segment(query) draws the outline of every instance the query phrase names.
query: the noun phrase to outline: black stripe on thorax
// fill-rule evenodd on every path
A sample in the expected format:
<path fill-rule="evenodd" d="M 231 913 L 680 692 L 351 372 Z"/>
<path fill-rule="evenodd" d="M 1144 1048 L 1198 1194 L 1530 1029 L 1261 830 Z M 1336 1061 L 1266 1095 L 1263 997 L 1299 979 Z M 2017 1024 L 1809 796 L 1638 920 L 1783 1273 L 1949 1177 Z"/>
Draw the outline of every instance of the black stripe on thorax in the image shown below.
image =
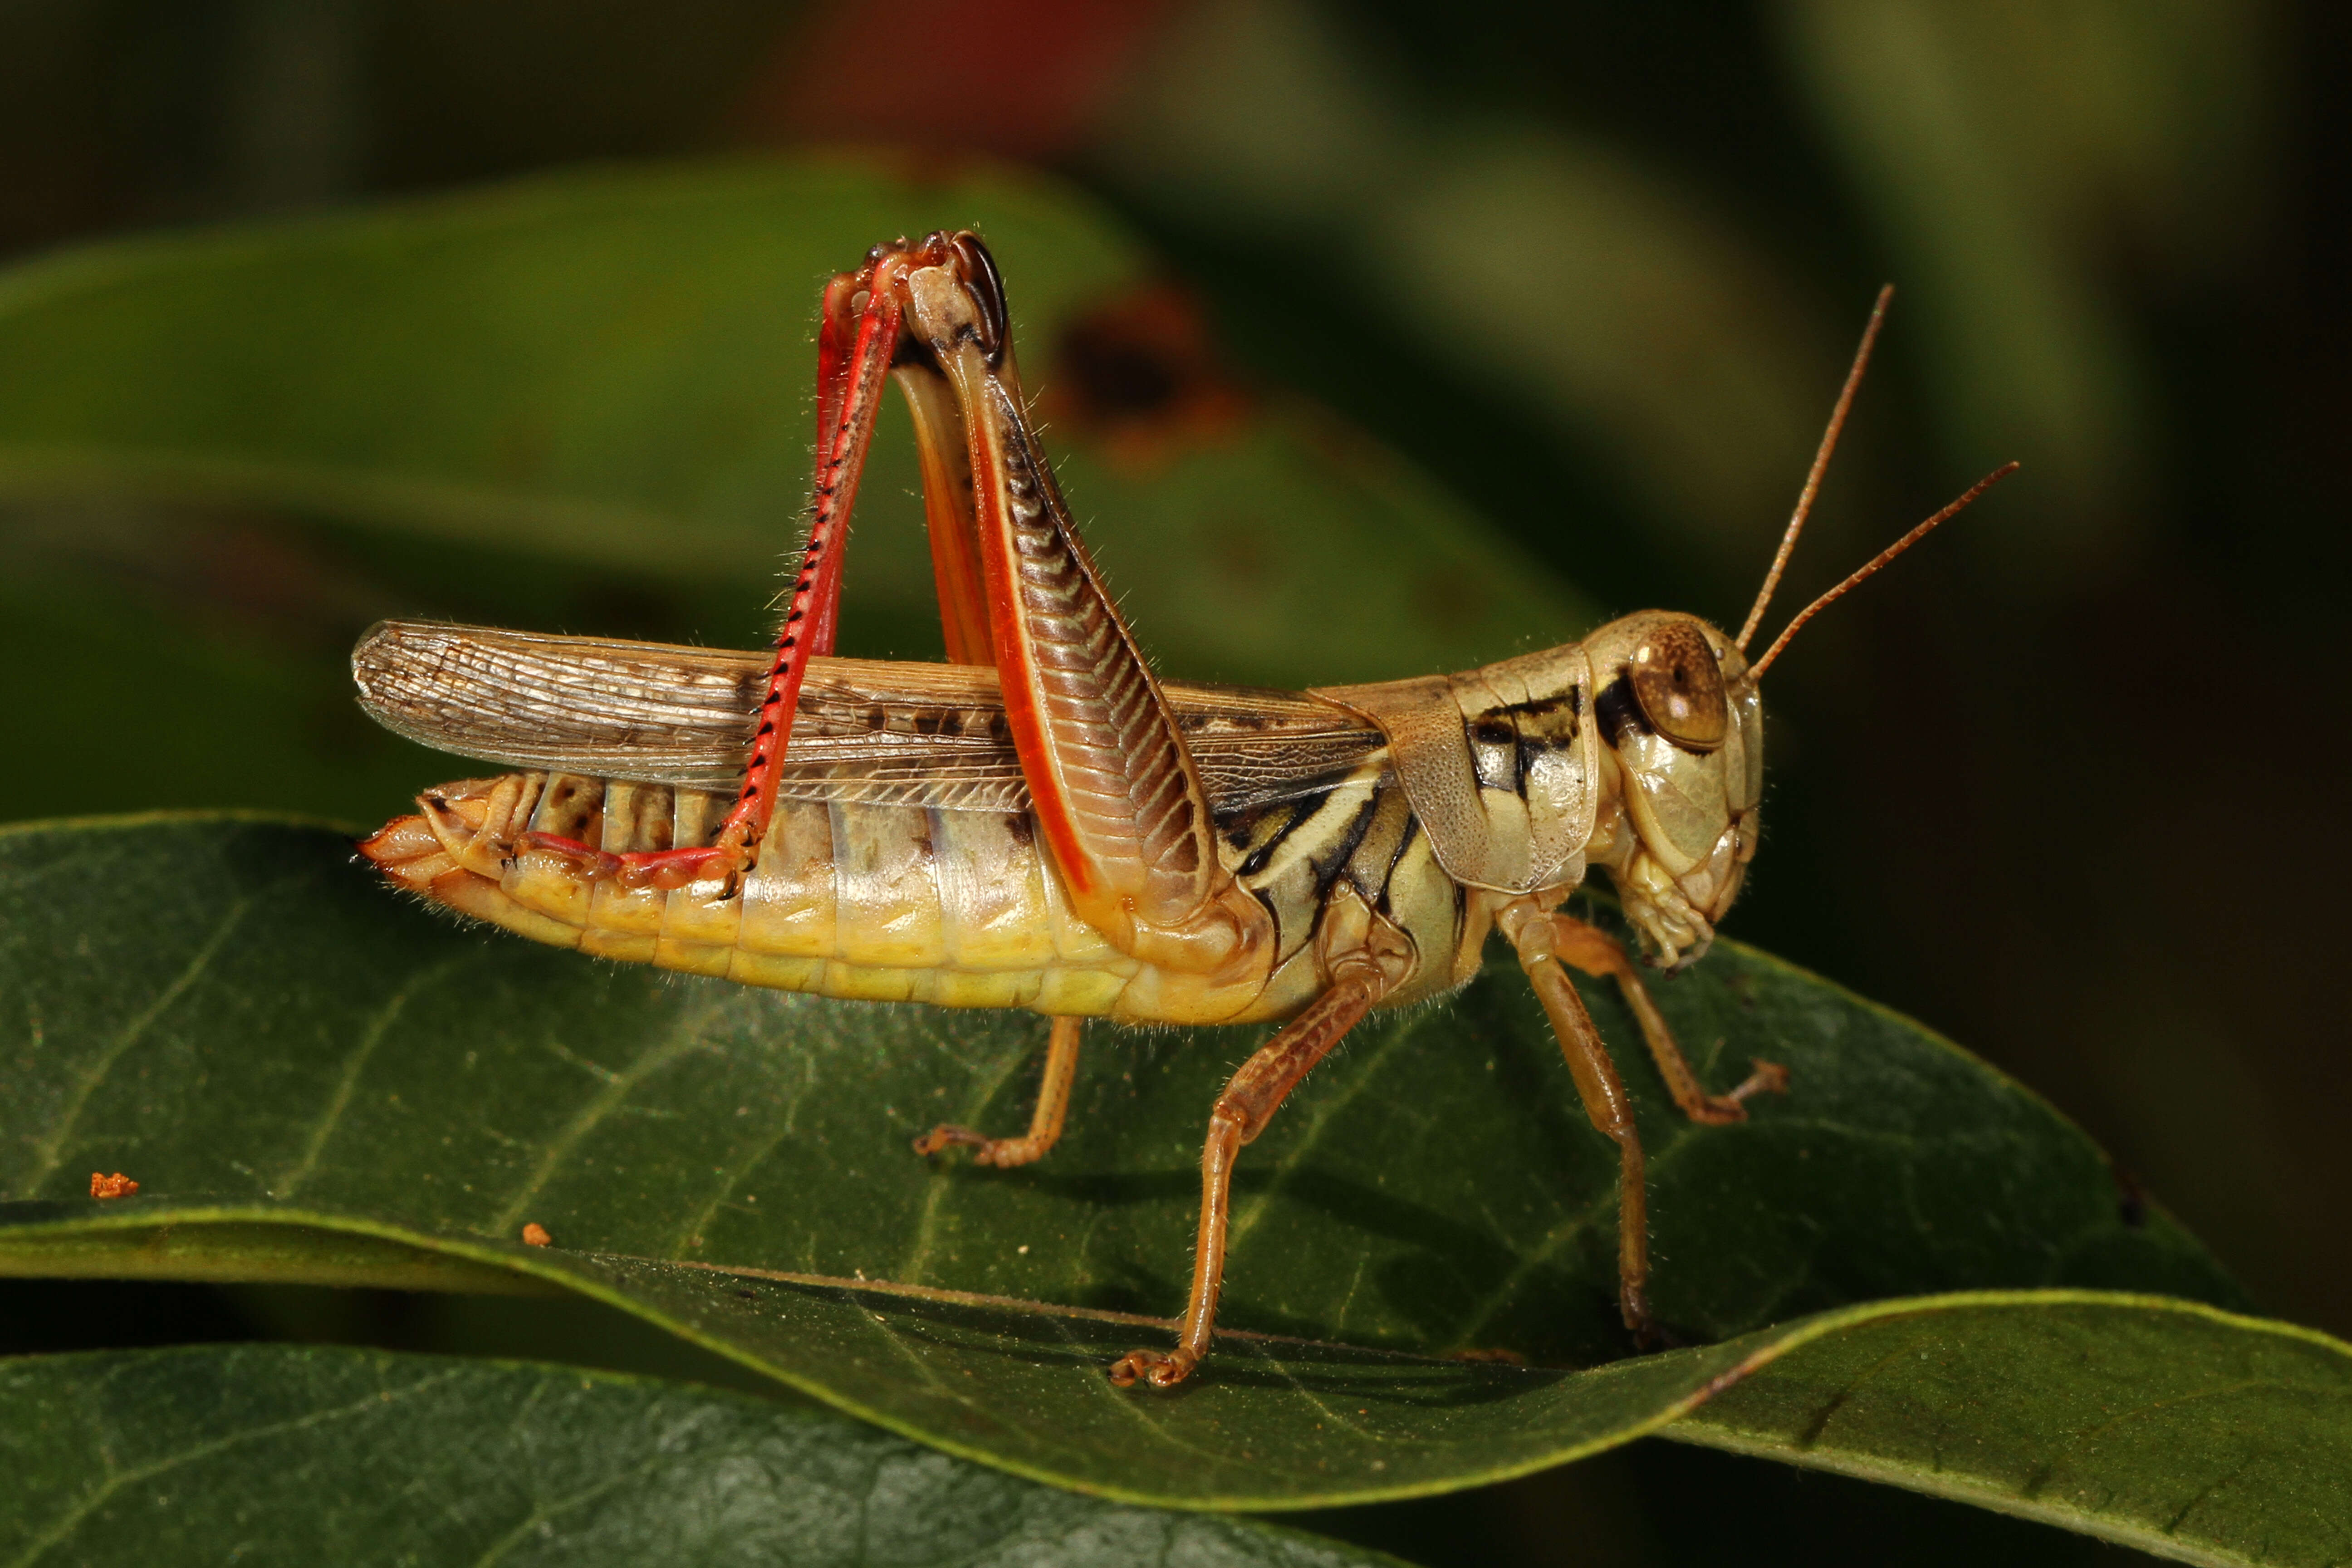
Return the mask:
<path fill-rule="evenodd" d="M 1347 826 L 1328 860 L 1315 865 L 1315 899 L 1318 906 L 1326 901 L 1340 876 L 1348 870 L 1349 863 L 1367 835 L 1387 791 L 1377 785 L 1369 795 Z"/>
<path fill-rule="evenodd" d="M 1283 824 L 1277 828 L 1246 858 L 1237 870 L 1237 876 L 1246 879 L 1262 873 L 1282 844 L 1301 826 L 1319 812 L 1334 792 L 1330 787 L 1290 802 L 1288 814 Z"/>

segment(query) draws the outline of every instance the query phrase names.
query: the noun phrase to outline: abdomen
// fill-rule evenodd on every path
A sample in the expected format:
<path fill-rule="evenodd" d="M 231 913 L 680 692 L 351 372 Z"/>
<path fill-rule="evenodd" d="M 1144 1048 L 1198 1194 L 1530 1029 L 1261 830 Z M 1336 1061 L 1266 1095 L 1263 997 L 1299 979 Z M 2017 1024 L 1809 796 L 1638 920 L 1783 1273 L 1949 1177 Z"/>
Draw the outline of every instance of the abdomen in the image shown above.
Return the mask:
<path fill-rule="evenodd" d="M 706 845 L 715 838 L 730 797 L 665 786 L 533 772 L 448 784 L 420 798 L 426 815 L 398 818 L 360 847 L 396 882 L 448 907 L 535 940 L 600 956 L 832 996 L 1178 1023 L 1235 1022 L 1287 1016 L 1322 986 L 1311 949 L 1318 901 L 1344 875 L 1371 900 L 1384 900 L 1416 941 L 1420 971 L 1389 1000 L 1408 1002 L 1467 978 L 1461 904 L 1384 775 L 1363 773 L 1328 792 L 1223 825 L 1228 865 L 1275 914 L 1281 935 L 1276 968 L 1262 987 L 1216 990 L 1126 956 L 1072 912 L 1028 814 L 784 798 L 736 897 L 714 898 L 715 886 L 634 889 L 588 877 L 561 854 L 511 849 L 523 831 L 547 833 L 614 853 Z"/>

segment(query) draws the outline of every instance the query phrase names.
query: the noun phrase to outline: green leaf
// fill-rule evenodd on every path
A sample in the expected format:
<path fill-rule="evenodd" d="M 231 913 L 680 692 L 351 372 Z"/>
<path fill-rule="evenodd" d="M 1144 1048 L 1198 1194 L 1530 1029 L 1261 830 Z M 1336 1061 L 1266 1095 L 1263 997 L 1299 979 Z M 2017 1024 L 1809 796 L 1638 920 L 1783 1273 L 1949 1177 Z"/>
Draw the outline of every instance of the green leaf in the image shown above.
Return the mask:
<path fill-rule="evenodd" d="M 1526 1470 L 1641 1435 L 1705 1398 L 1716 1380 L 1804 1335 L 1803 1326 L 1634 1361 L 1613 1318 L 1612 1152 L 1586 1124 L 1539 1012 L 1503 965 L 1446 1005 L 1377 1019 L 1300 1089 L 1244 1161 L 1218 1356 L 1173 1397 L 1113 1391 L 1098 1369 L 1125 1348 L 1159 1341 L 1185 1281 L 1204 1107 L 1260 1030 L 1094 1031 L 1064 1145 L 1035 1168 L 1005 1173 L 916 1160 L 907 1142 L 938 1120 L 1019 1123 L 1044 1027 L 1029 1016 L 839 1004 L 605 965 L 432 919 L 376 887 L 334 833 L 272 822 L 163 818 L 28 827 L 0 833 L 0 1026 L 25 1044 L 0 1060 L 0 1168 L 17 1204 L 0 1214 L 0 1268 L 20 1273 L 458 1284 L 500 1269 L 609 1300 L 896 1430 L 1024 1473 L 1131 1500 L 1270 1508 L 1444 1489 Z M 2094 1286 L 2235 1300 L 2210 1258 L 2165 1216 L 2123 1200 L 2098 1151 L 2037 1099 L 1920 1028 L 1764 956 L 1726 943 L 1660 1000 L 1711 1080 L 1766 1054 L 1792 1068 L 1792 1092 L 1732 1129 L 1682 1122 L 1638 1052 L 1622 1056 L 1651 1152 L 1656 1309 L 1692 1340 L 1727 1339 L 1861 1300 L 1970 1287 Z M 125 1171 L 145 1185 L 133 1200 L 78 1199 L 92 1170 Z M 1587 994 L 1610 1039 L 1638 1038 L 1612 995 Z M 552 1248 L 520 1245 L 525 1222 L 551 1232 Z M 1442 1358 L 1502 1351 L 1530 1364 Z"/>
<path fill-rule="evenodd" d="M 1041 1564 L 1174 1561 L 1204 1568 L 1333 1568 L 1394 1562 L 1381 1554 L 1268 1525 L 1105 1503 L 990 1472 L 842 1419 L 700 1387 L 554 1367 L 336 1349 L 242 1346 L 30 1358 L 0 1365 L 0 1446 L 11 1483 L 0 1495 L 0 1561 L 219 1564 L 494 1562 L 516 1565 L 854 1563 L 874 1568 L 988 1561 Z"/>
<path fill-rule="evenodd" d="M 1346 681 L 1463 667 L 1568 636 L 1591 622 L 1590 606 L 1405 465 L 1312 410 L 1245 396 L 1179 349 L 1102 330 L 1150 313 L 1136 303 L 1150 277 L 1138 247 L 1095 205 L 1065 187 L 985 165 L 924 171 L 878 162 L 804 158 L 555 177 L 374 211 L 110 244 L 0 274 L 0 498 L 223 499 L 372 522 L 474 549 L 497 544 L 707 591 L 734 574 L 726 623 L 754 618 L 774 561 L 793 544 L 808 482 L 815 305 L 823 280 L 889 237 L 971 224 L 986 233 L 1008 279 L 1023 364 L 1042 392 L 1058 468 L 1135 620 L 1172 669 L 1206 679 Z M 865 487 L 844 626 L 845 652 L 920 645 L 931 606 L 912 450 L 895 407 Z M 457 572 L 444 592 L 478 588 Z"/>
<path fill-rule="evenodd" d="M 2352 1547 L 2352 1346 L 2318 1332 L 2169 1300 L 2042 1292 L 2004 1300 L 1980 1297 L 1866 1308 L 1818 1320 L 1774 1364 L 1724 1392 L 1667 1436 L 1948 1496 L 2198 1563 L 2340 1564 Z"/>

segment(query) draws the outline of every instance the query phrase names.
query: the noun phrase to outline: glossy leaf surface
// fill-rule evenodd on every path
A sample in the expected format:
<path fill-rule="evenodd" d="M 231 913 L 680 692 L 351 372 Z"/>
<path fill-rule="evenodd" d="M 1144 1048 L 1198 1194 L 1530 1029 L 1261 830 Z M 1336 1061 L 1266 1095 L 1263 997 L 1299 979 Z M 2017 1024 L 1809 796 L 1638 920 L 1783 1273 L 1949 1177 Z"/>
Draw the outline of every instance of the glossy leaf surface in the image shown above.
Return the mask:
<path fill-rule="evenodd" d="M 1394 1562 L 1368 1551 L 1251 1522 L 1122 1506 L 1058 1491 L 961 1462 L 847 1420 L 715 1390 L 551 1366 L 293 1346 L 236 1346 L 26 1358 L 0 1364 L 0 1452 L 10 1479 L 0 1497 L 0 1561 L 180 1564 L 559 1563 L 573 1568 L 643 1563 L 929 1565 L 1015 1561 L 1038 1565 L 1165 1561 L 1212 1568 L 1346 1568 Z"/>
<path fill-rule="evenodd" d="M 614 967 L 448 926 L 373 886 L 332 832 L 260 821 L 139 820 L 11 830 L 0 840 L 0 985 L 17 1039 L 0 1093 L 29 1112 L 9 1125 L 6 1268 L 23 1273 L 454 1282 L 484 1267 L 590 1291 L 901 1431 L 1008 1467 L 1126 1497 L 1263 1506 L 1443 1489 L 1536 1467 L 1663 1423 L 1786 1334 L 1632 1360 L 1613 1319 L 1612 1158 L 1577 1114 L 1565 1068 L 1516 976 L 1498 967 L 1446 1006 L 1377 1020 L 1301 1089 L 1244 1160 L 1223 1322 L 1234 1334 L 1196 1383 L 1170 1399 L 1112 1391 L 1101 1363 L 1166 1331 L 1115 1315 L 1171 1311 L 1185 1278 L 1202 1116 L 1255 1031 L 1096 1032 L 1065 1145 L 1033 1170 L 997 1173 L 915 1159 L 907 1141 L 943 1116 L 992 1127 L 1021 1118 L 1043 1026 L 1030 1017 L 833 1004 Z M 2177 1226 L 2124 1204 L 2097 1151 L 2034 1098 L 1930 1035 L 1784 965 L 1727 945 L 1661 997 L 1711 1079 L 1766 1053 L 1793 1068 L 1793 1091 L 1738 1128 L 1695 1129 L 1676 1119 L 1646 1064 L 1622 1051 L 1652 1152 L 1657 1310 L 1693 1341 L 1721 1340 L 1860 1300 L 1966 1287 L 2099 1286 L 2231 1300 L 2229 1283 Z M 79 1196 L 94 1169 L 139 1178 L 141 1196 L 96 1205 Z M 1621 1047 L 1636 1038 L 1612 997 L 1591 993 L 1597 1018 Z M 520 1246 L 525 1223 L 544 1226 L 554 1247 Z M 1526 1363 L 1438 1359 L 1496 1351 Z"/>
<path fill-rule="evenodd" d="M 1686 1440 L 1904 1486 L 2085 1531 L 2165 1556 L 2210 1563 L 2323 1564 L 2345 1562 L 2352 1538 L 2352 1346 L 2315 1331 L 2166 1300 L 2038 1293 L 2007 1300 L 1968 1299 L 1856 1310 L 1811 1324 L 1816 1335 L 1759 1375 L 1733 1386 L 1670 1434 Z"/>

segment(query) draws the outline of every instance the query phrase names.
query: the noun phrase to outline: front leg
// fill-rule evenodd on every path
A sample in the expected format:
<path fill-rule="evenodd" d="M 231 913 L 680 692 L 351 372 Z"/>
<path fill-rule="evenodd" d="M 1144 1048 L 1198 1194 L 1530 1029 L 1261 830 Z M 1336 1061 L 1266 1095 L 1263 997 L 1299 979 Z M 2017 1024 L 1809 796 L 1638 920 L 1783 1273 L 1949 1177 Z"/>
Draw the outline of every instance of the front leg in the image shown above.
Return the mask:
<path fill-rule="evenodd" d="M 1755 1058 L 1748 1077 L 1724 1096 L 1706 1091 L 1649 994 L 1623 944 L 1600 929 L 1556 911 L 1549 917 L 1556 957 L 1587 973 L 1615 980 L 1678 1107 L 1690 1120 L 1704 1124 L 1723 1125 L 1746 1120 L 1746 1100 L 1760 1092 L 1784 1093 L 1790 1081 L 1787 1068 L 1776 1063 Z"/>

